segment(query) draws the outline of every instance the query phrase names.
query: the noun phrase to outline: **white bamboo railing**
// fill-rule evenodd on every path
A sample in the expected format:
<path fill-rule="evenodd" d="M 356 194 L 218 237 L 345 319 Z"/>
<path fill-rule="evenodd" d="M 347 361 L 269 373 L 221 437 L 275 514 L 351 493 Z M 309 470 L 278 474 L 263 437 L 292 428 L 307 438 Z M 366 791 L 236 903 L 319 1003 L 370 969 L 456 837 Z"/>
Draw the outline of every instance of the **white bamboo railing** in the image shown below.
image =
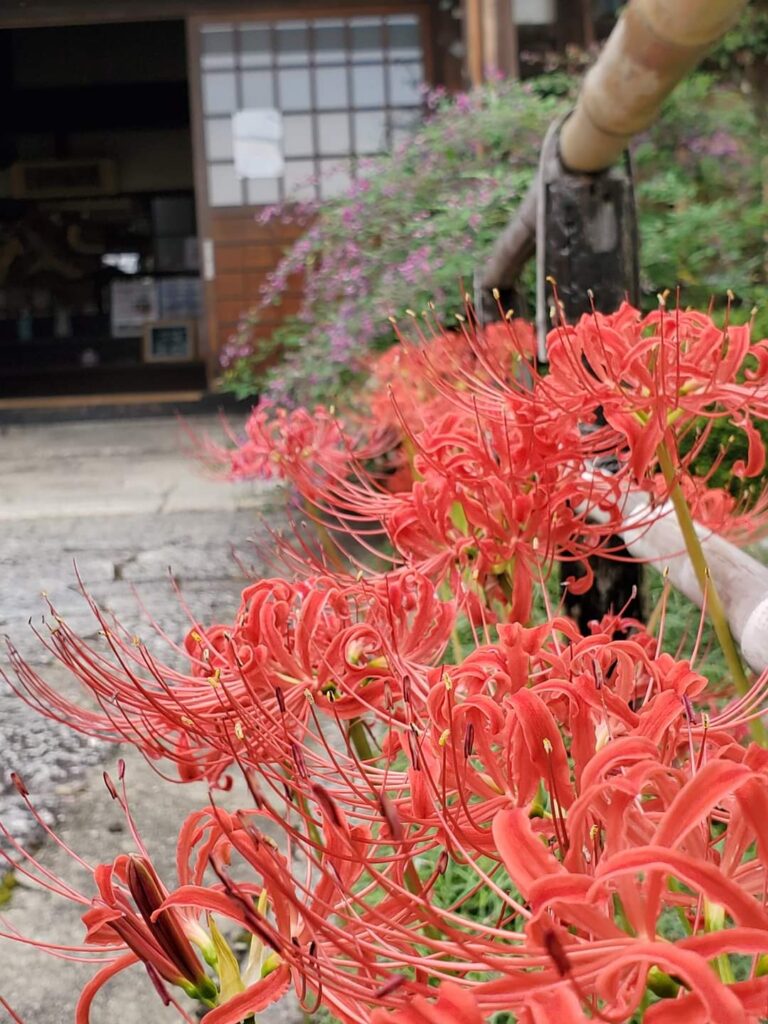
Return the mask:
<path fill-rule="evenodd" d="M 760 673 L 768 669 L 768 567 L 735 545 L 697 523 L 696 530 L 700 538 L 711 576 L 725 610 L 733 636 L 741 648 L 743 658 L 753 671 Z M 652 512 L 644 497 L 636 495 L 629 498 L 625 515 L 625 527 L 619 532 L 630 555 L 668 572 L 670 583 L 701 608 L 704 598 L 671 505 L 665 505 Z"/>

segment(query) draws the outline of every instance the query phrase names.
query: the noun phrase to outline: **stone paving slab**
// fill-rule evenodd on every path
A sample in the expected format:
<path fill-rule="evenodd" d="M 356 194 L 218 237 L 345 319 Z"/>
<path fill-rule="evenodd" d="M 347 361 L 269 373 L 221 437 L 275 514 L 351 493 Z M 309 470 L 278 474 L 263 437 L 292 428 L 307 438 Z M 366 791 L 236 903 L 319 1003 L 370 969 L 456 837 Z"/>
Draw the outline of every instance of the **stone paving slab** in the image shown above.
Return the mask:
<path fill-rule="evenodd" d="M 209 478 L 182 451 L 183 433 L 168 419 L 0 428 L 0 628 L 46 680 L 77 700 L 82 696 L 75 682 L 33 635 L 28 620 L 40 626 L 45 609 L 43 590 L 76 632 L 98 644 L 98 625 L 79 591 L 73 562 L 94 599 L 132 632 L 156 641 L 149 621 L 155 619 L 176 641 L 191 627 L 185 603 L 200 622 L 227 620 L 237 605 L 244 578 L 229 549 L 234 545 L 247 564 L 257 564 L 270 541 L 266 523 L 280 521 L 281 495 L 274 486 L 255 483 L 233 485 Z M 116 760 L 116 750 L 79 736 L 37 715 L 0 683 L 0 819 L 27 844 L 41 841 L 9 779 L 10 771 L 20 771 L 40 812 L 89 861 L 96 864 L 132 847 L 119 811 L 103 787 L 102 768 Z M 46 956 L 36 949 L 0 941 L 0 991 L 28 1024 L 68 1024 L 73 1018 L 77 993 L 93 969 Z M 186 813 L 206 802 L 202 787 L 173 787 L 160 782 L 138 753 L 121 749 L 127 761 L 131 798 L 145 838 L 162 872 L 172 878 L 174 845 L 168 842 Z M 15 890 L 6 911 L 9 924 L 23 933 L 62 943 L 81 941 L 80 909 L 24 883 Z M 179 1018 L 163 1008 L 142 968 L 136 968 L 110 986 L 94 1007 L 91 1024 L 159 1024 Z M 39 856 L 52 871 L 78 882 L 78 867 L 52 842 L 43 842 Z M 297 1024 L 304 1019 L 290 1000 L 260 1016 L 261 1024 Z M 216 431 L 218 424 L 213 418 L 194 427 Z M 169 581 L 169 568 L 184 600 L 180 602 Z"/>
<path fill-rule="evenodd" d="M 0 520 L 29 520 L 55 518 L 159 513 L 167 511 L 227 510 L 261 506 L 264 487 L 251 483 L 238 483 L 223 487 L 211 473 L 192 468 L 191 443 L 184 429 L 165 420 L 6 427 L 0 431 L 0 460 L 4 485 L 0 490 Z M 195 422 L 195 430 L 215 433 L 219 425 L 216 420 Z"/>
<path fill-rule="evenodd" d="M 0 993 L 27 1024 L 68 1024 L 73 1020 L 79 991 L 93 974 L 93 968 L 57 960 L 32 947 L 4 943 L 0 963 Z M 135 849 L 119 807 L 110 798 L 100 776 L 103 766 L 116 776 L 115 753 L 111 750 L 103 765 L 75 783 L 64 781 L 57 788 L 59 833 L 88 863 L 95 864 Z M 161 877 L 170 880 L 175 877 L 175 846 L 157 840 L 175 832 L 186 814 L 206 804 L 205 787 L 194 784 L 173 788 L 156 778 L 136 752 L 120 750 L 127 763 L 126 779 L 137 824 Z M 83 932 L 80 916 L 84 908 L 57 897 L 22 879 L 5 913 L 6 923 L 20 932 L 63 945 L 81 941 Z M 95 1001 L 91 1015 L 92 1024 L 163 1024 L 181 1020 L 175 1011 L 164 1008 L 143 967 L 138 964 L 109 983 Z M 48 843 L 39 856 L 46 869 L 88 893 L 88 876 L 62 849 Z M 258 1015 L 260 1024 L 304 1024 L 305 1019 L 291 996 Z M 1 1008 L 0 1024 L 6 1024 Z"/>

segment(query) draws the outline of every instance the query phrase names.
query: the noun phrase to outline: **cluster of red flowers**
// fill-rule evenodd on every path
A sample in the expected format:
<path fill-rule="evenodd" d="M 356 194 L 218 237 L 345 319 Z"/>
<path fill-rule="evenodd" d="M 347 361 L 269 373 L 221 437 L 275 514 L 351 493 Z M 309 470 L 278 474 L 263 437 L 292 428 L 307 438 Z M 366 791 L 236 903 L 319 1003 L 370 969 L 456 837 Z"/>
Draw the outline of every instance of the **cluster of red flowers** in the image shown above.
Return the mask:
<path fill-rule="evenodd" d="M 437 583 L 475 592 L 486 605 L 502 598 L 505 616 L 527 622 L 534 589 L 558 562 L 579 563 L 580 572 L 564 582 L 574 591 L 591 586 L 590 555 L 625 556 L 611 541 L 620 525 L 628 491 L 645 494 L 651 521 L 675 484 L 682 489 L 698 522 L 721 534 L 742 539 L 764 525 L 768 501 L 745 490 L 746 506 L 727 489 L 710 486 L 709 479 L 726 453 L 722 450 L 703 479 L 692 469 L 718 422 L 747 435 L 749 457 L 732 465 L 736 477 L 758 477 L 765 468 L 764 444 L 753 420 L 768 417 L 768 342 L 751 342 L 748 325 L 718 329 L 710 318 L 699 313 L 661 310 L 645 317 L 626 304 L 614 316 L 585 316 L 578 325 L 557 327 L 548 338 L 549 365 L 545 374 L 536 368 L 532 327 L 516 319 L 479 330 L 469 312 L 460 332 L 423 334 L 414 319 L 413 339 L 401 334 L 402 344 L 374 361 L 370 387 L 344 425 L 324 409 L 311 418 L 304 409 L 274 417 L 269 410 L 255 410 L 248 424 L 248 439 L 229 450 L 203 445 L 234 478 L 270 475 L 276 467 L 298 494 L 306 511 L 332 535 L 354 532 L 366 548 L 396 567 L 416 567 Z M 674 482 L 663 474 L 664 454 L 673 465 Z"/>
<path fill-rule="evenodd" d="M 741 328 L 719 333 L 705 316 L 663 312 L 643 319 L 627 306 L 614 317 L 596 316 L 553 333 L 551 370 L 542 376 L 531 361 L 531 333 L 516 323 L 405 346 L 378 367 L 394 401 L 369 430 L 357 415 L 345 429 L 333 414 L 254 414 L 247 444 L 231 457 L 235 473 L 278 470 L 300 493 L 328 543 L 305 553 L 305 573 L 247 586 L 234 623 L 194 627 L 186 638 L 184 670 L 164 664 L 94 608 L 105 638 L 97 651 L 58 621 L 45 642 L 95 697 L 97 709 L 82 707 L 53 690 L 12 650 L 16 689 L 23 698 L 79 731 L 139 747 L 151 761 L 171 761 L 183 781 L 202 779 L 210 784 L 211 801 L 188 819 L 178 838 L 178 880 L 160 881 L 131 819 L 123 779 L 107 785 L 130 819 L 138 850 L 93 870 L 93 893 L 76 892 L 17 847 L 17 869 L 84 907 L 86 934 L 72 954 L 105 961 L 81 999 L 78 1021 L 85 1024 L 96 990 L 118 971 L 142 961 L 167 1004 L 176 986 L 208 1008 L 206 1024 L 242 1023 L 292 986 L 309 1011 L 320 1004 L 344 1024 L 482 1024 L 501 1012 L 524 1024 L 558 1021 L 756 1022 L 768 1015 L 768 752 L 745 741 L 745 726 L 762 712 L 768 680 L 735 701 L 715 701 L 695 666 L 662 652 L 660 640 L 618 614 L 595 623 L 588 637 L 548 607 L 544 581 L 555 563 L 603 550 L 622 519 L 623 498 L 631 487 L 662 501 L 672 484 L 698 488 L 678 450 L 679 435 L 725 416 L 748 433 L 751 452 L 742 472 L 759 473 L 765 456 L 752 419 L 766 416 L 768 343 L 751 344 Z M 243 776 L 250 798 L 234 811 L 225 796 L 228 772 Z M 344 533 L 357 534 L 356 567 L 334 570 Z M 240 963 L 224 936 L 232 926 L 250 936 L 248 961 Z M 659 486 L 658 458 L 673 458 L 676 479 Z M 531 623 L 537 589 L 548 611 Z M 385 572 L 361 564 L 368 550 Z M 386 486 L 394 466 L 400 474 L 398 489 Z"/>

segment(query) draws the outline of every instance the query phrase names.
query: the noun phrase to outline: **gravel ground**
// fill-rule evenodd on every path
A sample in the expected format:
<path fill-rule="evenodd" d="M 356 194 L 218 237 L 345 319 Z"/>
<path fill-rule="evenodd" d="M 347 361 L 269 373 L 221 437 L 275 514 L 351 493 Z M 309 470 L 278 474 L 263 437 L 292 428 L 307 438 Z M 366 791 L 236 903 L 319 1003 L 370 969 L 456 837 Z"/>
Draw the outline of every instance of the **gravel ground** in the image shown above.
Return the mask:
<path fill-rule="evenodd" d="M 181 639 L 189 626 L 188 615 L 172 591 L 169 570 L 193 614 L 202 621 L 226 620 L 236 608 L 243 579 L 230 547 L 256 565 L 269 537 L 265 523 L 279 522 L 282 503 L 276 488 L 263 485 L 231 485 L 205 478 L 182 452 L 179 432 L 166 420 L 12 427 L 0 432 L 0 629 L 49 682 L 76 696 L 76 685 L 47 652 L 28 624 L 41 625 L 46 606 L 41 590 L 79 634 L 96 639 L 99 629 L 78 588 L 74 567 L 97 602 L 140 636 L 152 636 L 148 620 L 156 619 L 173 639 Z M 119 812 L 103 785 L 102 771 L 127 752 L 93 742 L 39 716 L 0 682 L 0 820 L 16 838 L 40 849 L 39 857 L 52 872 L 84 885 L 83 872 L 61 848 L 42 838 L 10 781 L 10 771 L 20 772 L 40 813 L 88 862 L 97 863 L 132 847 Z M 92 970 L 0 939 L 0 992 L 28 1024 L 65 1024 L 73 1019 L 77 994 Z M 129 751 L 127 779 L 141 830 L 161 869 L 172 875 L 172 846 L 164 840 L 188 813 L 206 801 L 202 788 L 163 785 L 139 755 Z M 62 943 L 81 941 L 79 909 L 21 881 L 4 910 L 9 925 L 23 933 Z M 163 1008 L 141 967 L 116 980 L 94 1006 L 91 1024 L 152 1024 L 177 1018 Z M 263 1024 L 292 1024 L 303 1019 L 290 1001 L 259 1017 Z M 216 430 L 215 420 L 199 426 Z"/>

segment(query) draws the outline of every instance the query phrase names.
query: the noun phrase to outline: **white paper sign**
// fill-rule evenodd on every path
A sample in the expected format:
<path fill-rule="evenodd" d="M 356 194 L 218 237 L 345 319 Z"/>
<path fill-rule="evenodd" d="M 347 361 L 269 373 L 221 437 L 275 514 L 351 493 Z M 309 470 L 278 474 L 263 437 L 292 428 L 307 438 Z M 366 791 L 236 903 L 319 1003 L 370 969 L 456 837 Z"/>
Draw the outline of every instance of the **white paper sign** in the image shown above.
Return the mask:
<path fill-rule="evenodd" d="M 247 109 L 236 112 L 233 116 L 234 159 L 237 176 L 242 179 L 260 179 L 280 177 L 284 172 L 284 161 L 282 149 L 283 130 L 282 115 L 277 109 Z"/>
<path fill-rule="evenodd" d="M 141 336 L 144 326 L 158 317 L 158 299 L 156 282 L 152 277 L 113 280 L 110 286 L 111 332 L 113 337 L 120 338 Z"/>
<path fill-rule="evenodd" d="M 555 0 L 512 0 L 514 19 L 517 25 L 541 25 L 554 23 L 556 14 Z"/>

